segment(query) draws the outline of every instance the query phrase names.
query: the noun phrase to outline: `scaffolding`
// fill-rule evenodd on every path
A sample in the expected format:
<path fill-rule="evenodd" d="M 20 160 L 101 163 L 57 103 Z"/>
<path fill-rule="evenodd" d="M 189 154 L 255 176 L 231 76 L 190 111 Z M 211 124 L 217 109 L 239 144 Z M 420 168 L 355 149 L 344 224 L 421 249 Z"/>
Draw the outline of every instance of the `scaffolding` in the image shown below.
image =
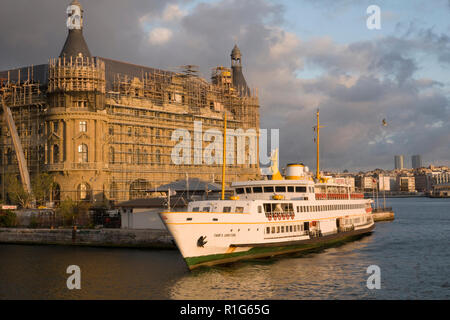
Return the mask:
<path fill-rule="evenodd" d="M 94 195 L 101 194 L 104 199 L 118 201 L 158 194 L 158 186 L 188 178 L 198 178 L 205 181 L 217 182 L 221 180 L 221 164 L 208 165 L 190 164 L 174 165 L 171 161 L 171 153 L 176 142 L 171 139 L 173 131 L 180 128 L 188 130 L 194 139 L 194 122 L 201 121 L 203 132 L 210 129 L 223 131 L 223 115 L 227 113 L 229 129 L 259 129 L 259 105 L 256 89 L 249 95 L 241 95 L 232 83 L 231 69 L 222 67 L 214 68 L 210 82 L 199 77 L 196 66 L 183 66 L 178 73 L 154 69 L 143 73 L 138 77 L 123 73 L 110 74 L 107 82 L 104 60 L 97 58 L 80 57 L 49 59 L 47 83 L 43 85 L 33 81 L 33 68 L 28 70 L 26 79 L 20 79 L 20 70 L 16 80 L 0 79 L 2 93 L 7 91 L 10 97 L 8 101 L 24 151 L 25 158 L 31 173 L 48 172 L 54 175 L 57 183 L 55 191 L 62 198 L 69 197 L 75 200 L 92 200 Z M 7 172 L 19 172 L 10 135 L 2 125 L 0 140 L 3 175 Z M 227 170 L 227 182 L 258 177 L 259 173 L 258 165 L 245 165 L 230 163 Z M 80 157 L 78 147 L 83 143 L 91 145 L 90 153 L 86 152 L 86 162 Z M 95 122 L 86 133 L 80 132 L 79 127 L 91 120 Z M 201 147 L 192 146 L 193 153 L 199 148 L 202 155 L 205 144 Z M 59 200 L 53 194 L 50 200 Z M 81 183 L 73 188 L 74 181 Z M 3 200 L 5 195 L 3 182 Z"/>
<path fill-rule="evenodd" d="M 5 116 L 0 116 L 0 158 L 2 181 L 0 193 L 2 199 L 6 199 L 6 192 L 5 179 L 7 174 L 12 173 L 16 174 L 20 173 L 25 189 L 31 193 L 30 180 L 30 175 L 38 173 L 42 170 L 44 147 L 42 124 L 46 107 L 46 99 L 40 83 L 32 81 L 33 77 L 34 68 L 30 67 L 25 78 L 21 78 L 21 70 L 18 70 L 16 80 L 11 80 L 11 72 L 8 72 L 8 79 L 0 79 L 0 94 L 4 103 L 3 113 L 6 112 Z"/>

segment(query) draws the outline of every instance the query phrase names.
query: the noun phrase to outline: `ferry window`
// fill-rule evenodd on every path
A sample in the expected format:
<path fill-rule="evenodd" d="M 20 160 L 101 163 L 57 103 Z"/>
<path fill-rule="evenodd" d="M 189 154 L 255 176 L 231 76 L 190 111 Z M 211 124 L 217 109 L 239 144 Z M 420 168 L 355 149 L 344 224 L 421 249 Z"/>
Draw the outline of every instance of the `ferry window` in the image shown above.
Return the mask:
<path fill-rule="evenodd" d="M 195 212 L 199 212 L 199 207 L 194 207 L 192 211 Z"/>
<path fill-rule="evenodd" d="M 224 207 L 223 210 L 224 213 L 228 213 L 231 212 L 231 207 Z"/>
<path fill-rule="evenodd" d="M 238 213 L 243 213 L 244 211 L 244 207 L 236 207 L 236 208 L 235 212 Z"/>
<path fill-rule="evenodd" d="M 266 234 L 270 234 L 270 227 L 267 227 L 266 230 Z"/>
<path fill-rule="evenodd" d="M 296 192 L 305 193 L 306 191 L 306 187 L 302 186 L 296 186 L 295 189 Z"/>
<path fill-rule="evenodd" d="M 293 225 L 289 226 L 290 232 L 293 232 L 293 226 L 291 226 Z"/>
<path fill-rule="evenodd" d="M 274 191 L 274 187 L 272 186 L 268 186 L 264 187 L 264 192 L 267 193 L 273 193 Z"/>
<path fill-rule="evenodd" d="M 258 206 L 258 213 L 262 213 L 262 206 Z"/>
<path fill-rule="evenodd" d="M 262 187 L 253 187 L 253 193 L 262 193 Z"/>
<path fill-rule="evenodd" d="M 203 212 L 210 212 L 210 207 L 204 207 L 203 210 Z"/>
<path fill-rule="evenodd" d="M 244 188 L 236 188 L 236 194 L 244 194 Z"/>
<path fill-rule="evenodd" d="M 272 227 L 271 229 L 271 233 L 275 233 L 275 227 Z"/>
<path fill-rule="evenodd" d="M 288 186 L 287 189 L 288 192 L 294 192 L 294 186 Z"/>
<path fill-rule="evenodd" d="M 297 212 L 300 212 L 300 208 L 301 207 L 297 206 Z"/>
<path fill-rule="evenodd" d="M 280 233 L 280 226 L 278 226 L 277 229 L 277 233 Z"/>
<path fill-rule="evenodd" d="M 252 193 L 251 188 L 252 187 L 246 187 L 245 189 L 247 194 L 251 194 Z"/>
<path fill-rule="evenodd" d="M 297 230 L 297 225 L 294 225 L 293 229 L 295 233 Z"/>
<path fill-rule="evenodd" d="M 276 186 L 275 189 L 276 192 L 286 192 L 286 187 L 284 186 Z"/>
<path fill-rule="evenodd" d="M 284 226 L 281 226 L 281 233 L 284 233 Z"/>

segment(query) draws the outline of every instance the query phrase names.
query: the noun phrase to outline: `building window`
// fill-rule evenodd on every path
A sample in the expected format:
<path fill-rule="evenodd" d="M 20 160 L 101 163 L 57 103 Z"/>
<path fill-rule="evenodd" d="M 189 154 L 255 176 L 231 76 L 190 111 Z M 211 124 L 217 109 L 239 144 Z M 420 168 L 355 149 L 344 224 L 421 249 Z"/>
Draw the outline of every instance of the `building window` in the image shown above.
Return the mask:
<path fill-rule="evenodd" d="M 128 159 L 127 160 L 128 164 L 132 164 L 132 158 L 133 154 L 131 149 L 128 149 L 128 153 L 127 155 Z"/>
<path fill-rule="evenodd" d="M 136 151 L 136 156 L 135 163 L 140 164 L 141 162 L 141 156 L 140 151 L 138 148 Z"/>
<path fill-rule="evenodd" d="M 115 182 L 111 182 L 113 183 L 110 186 L 110 198 L 113 199 L 117 199 L 118 197 L 118 188 L 116 183 Z"/>
<path fill-rule="evenodd" d="M 113 147 L 110 147 L 109 152 L 109 162 L 110 164 L 114 164 L 115 162 L 115 151 Z"/>
<path fill-rule="evenodd" d="M 78 194 L 79 200 L 90 200 L 90 194 L 91 194 L 89 185 L 87 183 L 83 183 L 78 186 Z"/>
<path fill-rule="evenodd" d="M 88 149 L 87 145 L 83 144 L 80 144 L 78 148 L 78 156 L 79 154 L 78 162 L 81 163 L 87 163 L 88 161 Z"/>
<path fill-rule="evenodd" d="M 156 164 L 160 164 L 161 162 L 161 154 L 160 150 L 156 150 Z"/>
<path fill-rule="evenodd" d="M 59 161 L 59 155 L 60 157 L 59 151 L 59 147 L 58 145 L 54 145 L 53 148 L 53 163 L 58 163 Z"/>
<path fill-rule="evenodd" d="M 58 122 L 53 122 L 53 130 L 56 134 L 58 132 L 59 126 Z"/>
<path fill-rule="evenodd" d="M 8 165 L 12 165 L 12 158 L 13 156 L 11 148 L 8 148 L 6 156 L 7 163 Z"/>
<path fill-rule="evenodd" d="M 112 127 L 109 127 L 109 135 L 114 135 L 114 127 L 110 126 Z"/>
<path fill-rule="evenodd" d="M 80 121 L 79 126 L 80 133 L 81 132 L 87 132 L 87 122 L 85 121 Z"/>

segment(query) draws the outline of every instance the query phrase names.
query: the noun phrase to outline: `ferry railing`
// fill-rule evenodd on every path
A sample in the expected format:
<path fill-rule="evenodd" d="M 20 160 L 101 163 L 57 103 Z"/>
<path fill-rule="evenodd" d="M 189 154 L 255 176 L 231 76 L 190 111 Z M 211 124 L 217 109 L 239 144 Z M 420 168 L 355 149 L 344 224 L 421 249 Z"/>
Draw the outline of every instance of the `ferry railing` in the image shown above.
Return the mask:
<path fill-rule="evenodd" d="M 364 194 L 358 193 L 351 193 L 350 196 L 346 193 L 345 194 L 329 193 L 328 194 L 324 193 L 316 193 L 315 195 L 315 199 L 318 200 L 339 200 L 358 199 L 362 199 L 364 198 Z"/>

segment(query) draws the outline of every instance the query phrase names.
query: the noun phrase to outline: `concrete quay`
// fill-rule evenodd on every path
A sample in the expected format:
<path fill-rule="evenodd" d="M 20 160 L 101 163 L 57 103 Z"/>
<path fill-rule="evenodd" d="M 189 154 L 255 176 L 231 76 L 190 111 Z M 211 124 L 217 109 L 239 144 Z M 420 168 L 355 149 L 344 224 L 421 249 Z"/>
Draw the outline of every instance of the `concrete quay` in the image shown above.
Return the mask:
<path fill-rule="evenodd" d="M 372 212 L 372 217 L 373 215 L 374 222 L 387 221 L 392 221 L 395 219 L 395 215 L 393 211 L 391 210 L 374 210 L 374 212 Z"/>
<path fill-rule="evenodd" d="M 71 245 L 82 246 L 105 247 L 140 248 L 167 249 L 176 249 L 172 236 L 166 230 L 158 229 L 81 229 L 75 231 L 71 229 L 28 229 L 6 228 L 0 228 L 0 243 L 17 244 L 56 245 Z"/>

